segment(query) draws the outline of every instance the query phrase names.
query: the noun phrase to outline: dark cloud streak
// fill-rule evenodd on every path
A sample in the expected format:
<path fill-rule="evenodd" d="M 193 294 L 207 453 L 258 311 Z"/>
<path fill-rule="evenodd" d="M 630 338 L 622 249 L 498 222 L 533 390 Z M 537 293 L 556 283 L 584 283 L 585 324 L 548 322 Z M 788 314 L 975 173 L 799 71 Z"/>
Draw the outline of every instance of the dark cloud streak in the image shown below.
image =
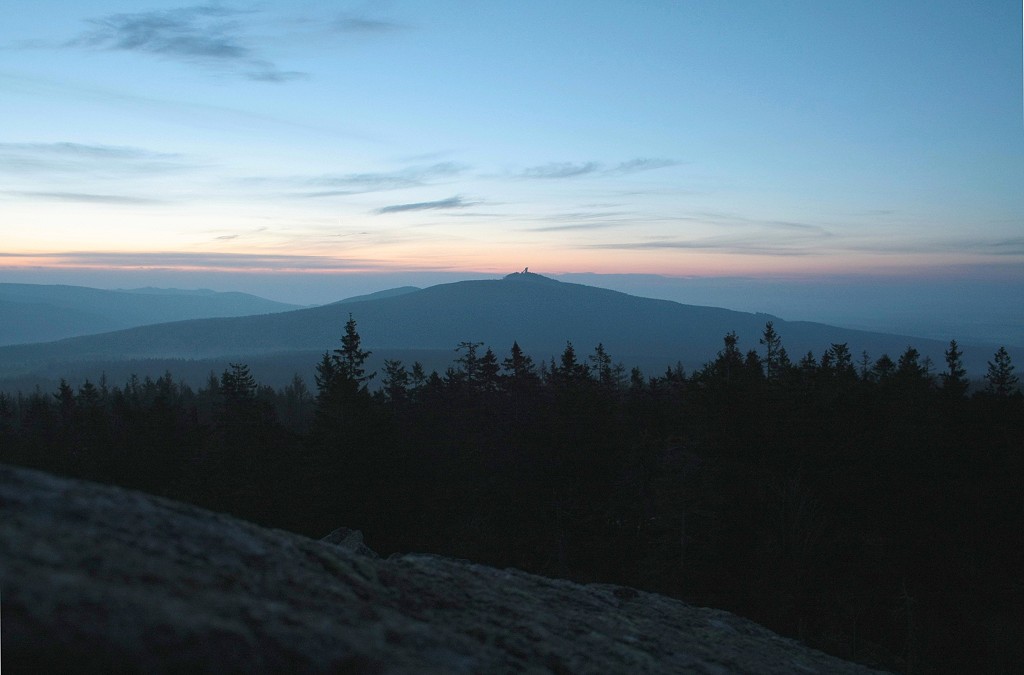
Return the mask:
<path fill-rule="evenodd" d="M 180 155 L 160 153 L 133 147 L 92 145 L 64 142 L 51 143 L 0 143 L 0 173 L 22 174 L 28 172 L 55 172 L 76 173 L 101 171 L 121 174 L 160 173 L 190 168 Z"/>
<path fill-rule="evenodd" d="M 529 179 L 563 179 L 589 175 L 603 175 L 607 176 L 622 175 L 665 168 L 678 165 L 678 161 L 662 158 L 638 158 L 622 162 L 610 167 L 606 167 L 599 162 L 593 161 L 576 163 L 570 162 L 556 162 L 525 168 L 518 177 Z"/>
<path fill-rule="evenodd" d="M 625 174 L 671 167 L 680 164 L 677 161 L 663 158 L 639 158 L 622 162 L 609 170 L 609 173 L 614 173 Z"/>
<path fill-rule="evenodd" d="M 575 177 L 595 173 L 600 169 L 600 164 L 596 162 L 577 163 L 563 162 L 561 163 L 553 163 L 527 168 L 521 174 L 522 177 L 536 179 L 558 179 Z"/>
<path fill-rule="evenodd" d="M 307 198 L 321 198 L 353 195 L 425 186 L 437 179 L 455 176 L 465 171 L 466 166 L 450 162 L 445 162 L 426 166 L 411 167 L 394 172 L 371 172 L 336 175 L 304 176 L 279 178 L 264 177 L 247 179 L 252 183 L 269 183 L 280 182 L 286 185 L 325 188 L 320 190 L 292 193 L 292 197 Z"/>
<path fill-rule="evenodd" d="M 589 223 L 582 223 L 525 228 L 523 231 L 530 232 L 549 232 L 572 231 L 589 230 L 604 229 L 618 226 L 622 223 L 614 222 L 593 222 Z"/>
<path fill-rule="evenodd" d="M 91 203 L 117 205 L 152 205 L 166 203 L 161 200 L 151 198 L 120 195 L 52 191 L 6 191 L 1 194 L 43 201 Z"/>
<path fill-rule="evenodd" d="M 374 213 L 381 214 L 415 211 L 465 208 L 474 204 L 466 202 L 459 196 L 454 196 L 449 198 L 441 200 L 425 202 L 392 205 L 377 209 Z"/>
<path fill-rule="evenodd" d="M 402 24 L 379 19 L 372 19 L 367 17 L 354 15 L 345 15 L 334 22 L 335 29 L 341 32 L 350 33 L 382 33 L 391 32 L 405 28 Z"/>
<path fill-rule="evenodd" d="M 64 44 L 68 47 L 147 53 L 162 57 L 232 70 L 251 80 L 267 82 L 285 82 L 305 77 L 306 73 L 279 70 L 274 63 L 259 56 L 254 48 L 245 43 L 245 29 L 237 18 L 251 12 L 210 5 L 202 5 L 176 9 L 114 14 L 88 21 L 94 28 Z"/>

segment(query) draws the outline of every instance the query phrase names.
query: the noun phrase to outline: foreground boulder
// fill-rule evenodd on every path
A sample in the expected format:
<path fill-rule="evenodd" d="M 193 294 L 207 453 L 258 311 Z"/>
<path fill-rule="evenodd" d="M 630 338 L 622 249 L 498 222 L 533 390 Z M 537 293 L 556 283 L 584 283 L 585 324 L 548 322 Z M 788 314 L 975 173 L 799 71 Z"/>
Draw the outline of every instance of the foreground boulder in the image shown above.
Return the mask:
<path fill-rule="evenodd" d="M 505 672 L 565 673 L 668 672 L 729 673 L 865 673 L 869 670 L 816 652 L 733 615 L 622 587 L 578 584 L 429 555 L 401 555 L 382 560 L 364 545 L 358 532 L 341 529 L 317 541 L 135 492 L 0 466 L 0 634 L 4 672 L 196 672 L 496 673 Z"/>

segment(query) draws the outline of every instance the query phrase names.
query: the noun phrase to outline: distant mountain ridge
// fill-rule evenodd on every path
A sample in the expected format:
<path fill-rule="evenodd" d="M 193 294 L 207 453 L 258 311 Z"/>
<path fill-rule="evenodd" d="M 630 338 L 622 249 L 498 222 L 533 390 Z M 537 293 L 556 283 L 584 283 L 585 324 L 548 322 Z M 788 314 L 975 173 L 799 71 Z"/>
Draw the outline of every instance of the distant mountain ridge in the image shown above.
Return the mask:
<path fill-rule="evenodd" d="M 291 310 L 300 306 L 277 302 L 240 292 L 218 292 L 207 289 L 192 290 L 148 288 L 124 290 L 105 290 L 79 286 L 0 283 L 0 345 L 46 342 L 84 335 L 108 332 L 143 325 L 201 318 L 252 315 Z"/>
<path fill-rule="evenodd" d="M 810 351 L 818 356 L 833 343 L 847 343 L 856 361 L 864 350 L 872 361 L 885 353 L 895 360 L 910 344 L 932 361 L 935 372 L 941 370 L 947 342 L 840 328 L 816 323 L 786 321 L 777 317 L 638 297 L 615 291 L 558 281 L 533 273 L 518 273 L 494 280 L 462 281 L 419 289 L 403 288 L 316 307 L 271 314 L 189 320 L 66 339 L 51 343 L 0 347 L 0 376 L 20 375 L 58 363 L 144 359 L 243 359 L 300 353 L 321 353 L 338 347 L 349 313 L 355 318 L 365 348 L 373 350 L 378 361 L 397 352 L 433 350 L 453 356 L 456 345 L 468 341 L 484 343 L 503 358 L 514 341 L 537 360 L 556 359 L 571 341 L 582 360 L 600 342 L 617 363 L 640 367 L 648 374 L 659 374 L 678 362 L 691 371 L 712 359 L 722 347 L 724 334 L 736 331 L 741 350 L 760 349 L 758 342 L 766 322 L 772 320 L 794 362 Z M 967 369 L 973 377 L 980 377 L 995 348 L 963 345 Z"/>
<path fill-rule="evenodd" d="M 422 290 L 421 288 L 412 286 L 405 286 L 396 288 L 383 290 L 367 294 L 347 298 L 331 304 L 349 303 L 353 303 L 390 297 L 394 297 Z"/>

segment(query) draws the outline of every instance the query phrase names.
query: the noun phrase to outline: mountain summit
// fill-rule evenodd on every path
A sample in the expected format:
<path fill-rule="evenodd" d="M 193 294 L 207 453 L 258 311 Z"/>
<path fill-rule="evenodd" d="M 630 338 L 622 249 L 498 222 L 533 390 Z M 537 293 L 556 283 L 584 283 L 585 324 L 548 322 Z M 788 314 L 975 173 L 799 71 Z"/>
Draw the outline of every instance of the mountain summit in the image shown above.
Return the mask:
<path fill-rule="evenodd" d="M 504 281 L 525 282 L 558 283 L 563 283 L 554 279 L 538 274 L 529 272 L 527 267 L 523 272 L 518 272 L 509 274 L 504 277 Z"/>
<path fill-rule="evenodd" d="M 819 355 L 833 343 L 846 343 L 854 355 L 866 351 L 875 360 L 884 353 L 895 359 L 911 344 L 935 363 L 943 363 L 946 342 L 839 328 L 815 323 L 786 321 L 772 316 L 639 297 L 616 291 L 560 281 L 524 270 L 499 279 L 466 281 L 375 294 L 350 301 L 274 314 L 196 320 L 154 325 L 42 344 L 0 347 L 0 375 L 29 372 L 57 362 L 164 358 L 209 359 L 214 358 L 247 359 L 261 355 L 327 351 L 336 347 L 351 313 L 364 343 L 379 360 L 407 350 L 433 351 L 448 364 L 455 347 L 466 341 L 485 343 L 501 357 L 515 342 L 536 360 L 556 359 L 570 341 L 580 355 L 589 353 L 598 345 L 627 368 L 637 366 L 651 375 L 679 362 L 691 370 L 715 358 L 727 333 L 736 332 L 741 350 L 759 349 L 758 338 L 770 320 L 793 358 L 811 351 Z M 994 349 L 965 347 L 967 370 L 980 374 Z"/>

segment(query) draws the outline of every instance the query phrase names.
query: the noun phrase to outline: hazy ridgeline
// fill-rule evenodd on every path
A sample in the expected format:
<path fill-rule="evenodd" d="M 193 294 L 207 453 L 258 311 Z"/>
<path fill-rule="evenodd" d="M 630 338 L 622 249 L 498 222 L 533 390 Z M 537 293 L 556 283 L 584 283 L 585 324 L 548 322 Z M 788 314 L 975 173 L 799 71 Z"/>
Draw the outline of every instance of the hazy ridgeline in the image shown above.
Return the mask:
<path fill-rule="evenodd" d="M 168 375 L 122 382 L 61 384 L 55 392 L 0 396 L 1 461 L 137 488 L 317 537 L 341 525 L 360 529 L 377 552 L 424 551 L 578 580 L 625 584 L 736 612 L 841 657 L 906 672 L 1007 672 L 1024 660 L 1024 618 L 1020 614 L 1024 557 L 1024 401 L 1007 352 L 994 355 L 982 387 L 970 393 L 957 346 L 950 345 L 944 369 L 928 364 L 912 346 L 899 355 L 859 360 L 851 345 L 832 344 L 816 354 L 786 355 L 785 342 L 768 323 L 758 349 L 743 353 L 731 332 L 716 357 L 698 369 L 672 368 L 654 377 L 620 365 L 600 344 L 584 355 L 568 343 L 558 358 L 536 363 L 515 344 L 500 355 L 481 342 L 461 342 L 444 373 L 389 358 L 372 373 L 354 321 L 349 320 L 339 348 L 320 357 L 313 383 L 298 377 L 282 388 L 262 387 L 240 362 L 195 389 Z"/>
<path fill-rule="evenodd" d="M 210 372 L 221 373 L 232 362 L 245 362 L 262 383 L 281 389 L 298 373 L 312 383 L 317 357 L 336 337 L 351 311 L 355 311 L 373 349 L 368 366 L 383 371 L 385 360 L 420 361 L 428 373 L 435 369 L 443 373 L 451 362 L 453 346 L 468 339 L 506 350 L 515 340 L 538 362 L 557 358 L 568 340 L 589 349 L 600 342 L 623 363 L 653 374 L 680 363 L 689 371 L 697 371 L 719 351 L 723 334 L 736 331 L 739 350 L 760 349 L 758 338 L 767 320 L 784 336 L 793 359 L 832 344 L 850 344 L 853 361 L 873 363 L 885 353 L 896 359 L 912 343 L 919 352 L 919 362 L 932 372 L 940 369 L 948 341 L 863 331 L 701 305 L 686 305 L 551 279 L 534 273 L 517 273 L 502 279 L 463 281 L 424 288 L 397 288 L 322 306 L 289 311 L 248 296 L 190 292 L 152 297 L 170 302 L 170 307 L 139 294 L 66 287 L 15 287 L 0 287 L 0 306 L 5 292 L 21 310 L 6 324 L 8 334 L 75 328 L 73 337 L 57 340 L 55 332 L 41 342 L 4 345 L 0 334 L 0 392 L 54 391 L 62 378 L 76 384 L 106 376 L 110 383 L 123 383 L 133 374 L 156 379 L 167 371 L 194 389 L 203 386 Z M 162 322 L 91 334 L 95 324 L 77 322 L 73 307 L 110 320 L 115 308 L 125 304 L 151 312 L 134 319 Z M 996 345 L 962 343 L 962 361 L 970 379 L 980 383 Z M 19 323 L 32 297 L 35 319 Z M 193 311 L 193 319 L 171 321 L 186 311 Z M 209 316 L 216 307 L 226 314 Z M 236 315 L 247 310 L 258 314 Z"/>

